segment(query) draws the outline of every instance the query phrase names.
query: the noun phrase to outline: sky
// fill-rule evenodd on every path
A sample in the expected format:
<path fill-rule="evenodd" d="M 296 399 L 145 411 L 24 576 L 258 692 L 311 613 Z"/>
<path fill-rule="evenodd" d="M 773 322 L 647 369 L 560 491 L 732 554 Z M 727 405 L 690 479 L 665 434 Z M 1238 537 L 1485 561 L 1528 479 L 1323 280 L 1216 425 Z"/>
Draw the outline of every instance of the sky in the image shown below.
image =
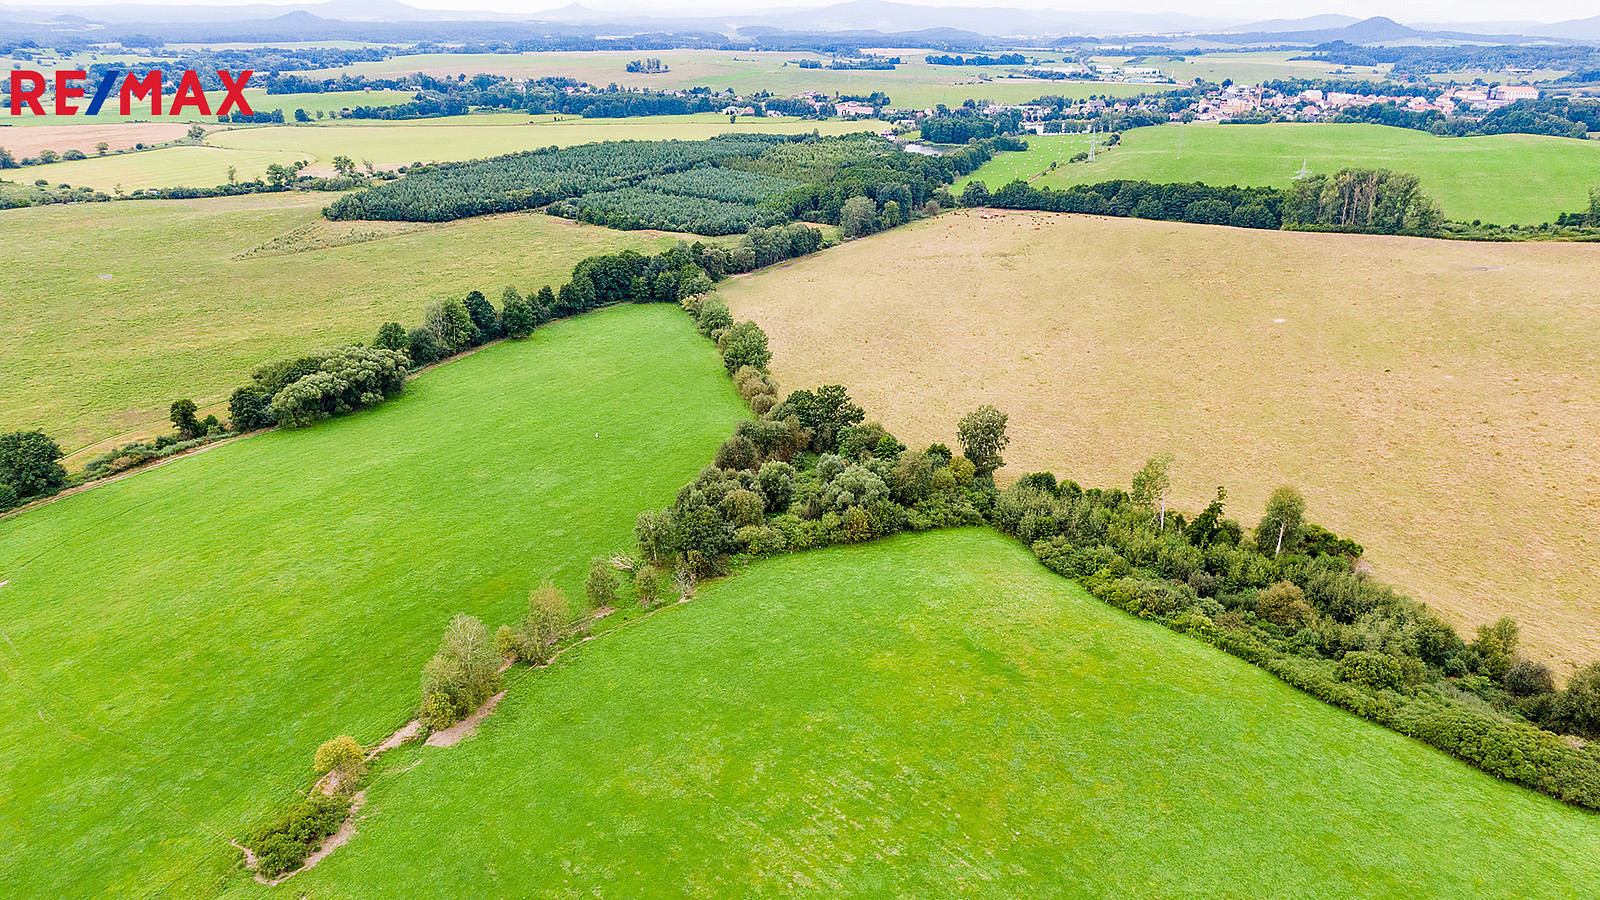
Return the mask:
<path fill-rule="evenodd" d="M 1363 18 L 1380 15 L 1405 23 L 1485 21 L 1532 21 L 1549 22 L 1595 16 L 1600 10 L 1594 0 L 1536 0 L 1515 4 L 1499 0 L 1329 0 L 1324 4 L 1286 3 L 1282 0 L 910 0 L 924 6 L 992 6 L 1073 11 L 1176 12 L 1199 16 L 1246 19 L 1294 18 L 1323 13 L 1340 13 Z M 789 9 L 826 5 L 830 0 L 803 2 L 776 0 L 603 0 L 577 0 L 592 8 L 667 14 Z M 516 0 L 404 0 L 410 5 L 426 9 L 532 13 L 565 5 L 571 0 L 523 2 Z M 203 5 L 224 7 L 263 2 L 290 5 L 284 0 L 136 0 L 153 5 Z M 56 6 L 102 5 L 116 0 L 53 0 Z"/>

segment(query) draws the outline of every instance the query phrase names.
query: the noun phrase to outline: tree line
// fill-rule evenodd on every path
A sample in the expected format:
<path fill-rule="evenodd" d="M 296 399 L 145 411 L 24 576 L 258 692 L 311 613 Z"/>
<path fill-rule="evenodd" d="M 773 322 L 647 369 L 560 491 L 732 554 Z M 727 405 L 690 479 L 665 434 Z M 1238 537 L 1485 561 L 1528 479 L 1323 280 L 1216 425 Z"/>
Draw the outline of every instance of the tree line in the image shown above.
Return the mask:
<path fill-rule="evenodd" d="M 1142 181 L 1117 180 L 1058 189 L 1034 187 L 1018 179 L 990 195 L 982 181 L 969 182 L 962 195 L 964 205 L 1116 216 L 1264 229 L 1296 229 L 1419 235 L 1438 235 L 1443 220 L 1434 202 L 1423 193 L 1416 176 L 1379 169 L 1345 169 L 1333 175 L 1319 175 L 1297 181 L 1289 191 L 1266 187 L 1219 187 L 1200 183 L 1160 184 Z"/>

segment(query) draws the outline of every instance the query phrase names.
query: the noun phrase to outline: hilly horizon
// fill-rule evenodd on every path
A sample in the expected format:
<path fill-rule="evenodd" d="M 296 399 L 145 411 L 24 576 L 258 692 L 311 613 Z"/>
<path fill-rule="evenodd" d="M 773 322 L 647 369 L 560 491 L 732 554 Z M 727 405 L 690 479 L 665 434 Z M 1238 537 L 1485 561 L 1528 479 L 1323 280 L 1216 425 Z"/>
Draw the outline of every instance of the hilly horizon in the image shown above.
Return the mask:
<path fill-rule="evenodd" d="M 635 28 L 641 31 L 689 31 L 734 34 L 751 29 L 833 33 L 904 33 L 936 28 L 958 30 L 986 37 L 1137 36 L 1189 35 L 1226 44 L 1281 43 L 1311 44 L 1339 40 L 1355 43 L 1377 43 L 1428 38 L 1449 41 L 1541 39 L 1600 40 L 1600 16 L 1554 22 L 1404 23 L 1383 15 L 1363 19 L 1334 12 L 1254 21 L 1175 13 L 1142 13 L 1111 10 L 1063 11 L 996 6 L 924 6 L 892 0 L 853 0 L 816 6 L 724 14 L 612 11 L 577 3 L 519 14 L 481 10 L 434 10 L 395 0 L 328 0 L 314 3 L 252 3 L 235 7 L 109 3 L 70 7 L 0 3 L 0 22 L 53 26 L 237 24 L 313 27 L 326 23 L 333 31 L 338 23 L 387 23 L 398 26 L 431 23 L 478 23 L 483 25 Z"/>

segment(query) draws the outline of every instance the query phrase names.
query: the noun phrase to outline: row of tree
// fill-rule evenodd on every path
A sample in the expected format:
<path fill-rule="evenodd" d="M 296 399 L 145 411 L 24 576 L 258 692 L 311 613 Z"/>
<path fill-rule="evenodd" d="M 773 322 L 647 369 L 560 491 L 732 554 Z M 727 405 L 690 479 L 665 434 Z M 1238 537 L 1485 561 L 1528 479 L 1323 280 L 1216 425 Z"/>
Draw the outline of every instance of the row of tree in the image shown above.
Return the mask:
<path fill-rule="evenodd" d="M 1288 192 L 1268 187 L 1218 187 L 1199 183 L 1167 184 L 1121 180 L 1056 189 L 1036 187 L 1017 179 L 990 196 L 983 182 L 970 181 L 960 197 L 964 205 L 1105 215 L 1265 229 L 1289 228 L 1373 233 L 1435 235 L 1444 222 L 1435 203 L 1423 193 L 1415 175 L 1380 169 L 1344 169 L 1332 175 L 1317 175 L 1297 181 Z"/>

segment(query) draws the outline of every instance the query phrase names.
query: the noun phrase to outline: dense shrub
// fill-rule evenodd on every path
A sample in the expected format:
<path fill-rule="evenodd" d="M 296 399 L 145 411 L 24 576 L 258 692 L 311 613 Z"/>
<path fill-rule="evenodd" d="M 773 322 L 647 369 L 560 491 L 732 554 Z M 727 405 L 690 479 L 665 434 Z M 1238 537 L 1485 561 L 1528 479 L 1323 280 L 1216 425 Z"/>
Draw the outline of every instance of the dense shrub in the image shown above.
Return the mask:
<path fill-rule="evenodd" d="M 366 771 L 365 752 L 351 736 L 341 736 L 329 740 L 320 745 L 314 756 L 313 767 L 318 774 L 331 773 L 335 775 L 339 789 L 347 792 Z"/>
<path fill-rule="evenodd" d="M 280 424 L 292 427 L 303 427 L 332 416 L 339 415 L 379 403 L 403 389 L 408 361 L 406 355 L 393 351 L 351 346 L 325 352 L 318 369 L 299 378 L 276 393 L 270 407 L 272 418 Z"/>
<path fill-rule="evenodd" d="M 596 558 L 591 561 L 585 584 L 585 594 L 591 606 L 595 608 L 605 608 L 614 606 L 617 601 L 619 584 L 616 571 L 609 561 L 603 558 Z"/>
<path fill-rule="evenodd" d="M 258 859 L 260 874 L 271 879 L 299 867 L 317 844 L 336 831 L 349 814 L 350 802 L 347 798 L 317 793 L 294 804 L 277 819 L 259 831 L 249 842 Z"/>
<path fill-rule="evenodd" d="M 64 456 L 58 445 L 45 434 L 35 431 L 25 432 L 19 431 L 0 435 L 0 483 L 9 486 L 19 499 L 55 494 L 66 482 L 66 472 L 58 461 Z"/>
<path fill-rule="evenodd" d="M 1336 669 L 1336 677 L 1341 681 L 1350 683 L 1372 690 L 1394 690 L 1400 688 L 1402 683 L 1401 667 L 1394 658 L 1382 653 L 1363 651 L 1349 651 L 1341 658 Z"/>
<path fill-rule="evenodd" d="M 271 396 L 257 384 L 249 384 L 237 388 L 230 397 L 229 404 L 230 422 L 233 430 L 242 433 L 272 426 L 275 422 L 270 409 Z"/>
<path fill-rule="evenodd" d="M 1548 667 L 1541 663 L 1522 659 L 1514 662 L 1507 671 L 1504 680 L 1505 689 L 1518 696 L 1531 696 L 1549 693 L 1555 690 L 1554 679 Z"/>

